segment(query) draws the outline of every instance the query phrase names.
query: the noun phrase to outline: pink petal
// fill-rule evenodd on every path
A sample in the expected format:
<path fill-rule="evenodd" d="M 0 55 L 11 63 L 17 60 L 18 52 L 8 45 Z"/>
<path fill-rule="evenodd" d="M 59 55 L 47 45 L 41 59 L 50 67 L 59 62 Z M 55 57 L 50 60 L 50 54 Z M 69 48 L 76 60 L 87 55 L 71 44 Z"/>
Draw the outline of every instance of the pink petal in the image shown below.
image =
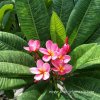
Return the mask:
<path fill-rule="evenodd" d="M 66 74 L 67 73 L 71 72 L 72 68 L 73 67 L 69 64 L 67 64 L 63 67 L 65 67 Z"/>
<path fill-rule="evenodd" d="M 51 45 L 54 43 L 50 40 L 49 39 L 46 43 L 46 48 L 49 50 L 51 50 Z"/>
<path fill-rule="evenodd" d="M 42 60 L 38 60 L 37 63 L 37 68 L 41 68 L 43 66 L 44 62 Z"/>
<path fill-rule="evenodd" d="M 35 75 L 34 78 L 36 80 L 41 80 L 43 78 L 43 74 L 37 74 L 39 75 Z"/>
<path fill-rule="evenodd" d="M 52 60 L 58 59 L 57 58 L 57 56 L 52 56 Z"/>
<path fill-rule="evenodd" d="M 50 71 L 50 67 L 49 63 L 45 63 L 44 62 L 43 67 L 48 73 Z"/>
<path fill-rule="evenodd" d="M 50 62 L 54 65 L 53 66 L 57 68 L 58 67 L 60 63 L 58 59 L 57 60 L 53 60 Z"/>
<path fill-rule="evenodd" d="M 30 48 L 28 47 L 23 47 L 24 49 L 30 52 L 31 52 Z"/>
<path fill-rule="evenodd" d="M 65 75 L 66 73 L 66 71 L 62 71 L 64 72 L 58 72 L 59 75 Z"/>
<path fill-rule="evenodd" d="M 67 52 L 63 49 L 65 48 L 61 48 L 59 52 L 59 55 L 65 55 L 66 53 Z"/>
<path fill-rule="evenodd" d="M 35 51 L 35 50 L 34 46 L 29 46 L 30 51 Z"/>
<path fill-rule="evenodd" d="M 66 51 L 64 52 L 69 53 L 71 48 L 70 49 L 70 45 L 68 44 L 66 45 L 65 43 L 63 47 L 62 48 Z"/>
<path fill-rule="evenodd" d="M 51 47 L 52 52 L 53 51 L 57 51 L 58 49 L 58 45 L 56 44 L 52 44 Z"/>
<path fill-rule="evenodd" d="M 52 56 L 44 55 L 42 59 L 46 62 L 50 61 L 51 57 Z"/>
<path fill-rule="evenodd" d="M 58 69 L 54 67 L 52 69 L 53 71 L 58 72 Z"/>
<path fill-rule="evenodd" d="M 40 48 L 39 51 L 44 54 L 47 55 L 49 55 L 48 51 L 46 51 L 48 50 L 44 48 Z"/>
<path fill-rule="evenodd" d="M 47 72 L 45 72 L 43 78 L 43 80 L 47 80 L 50 76 L 51 75 Z"/>
<path fill-rule="evenodd" d="M 34 44 L 34 40 L 29 40 L 28 45 L 31 46 Z"/>
<path fill-rule="evenodd" d="M 30 67 L 30 72 L 34 74 L 40 74 L 41 72 L 35 67 L 31 68 Z"/>
<path fill-rule="evenodd" d="M 52 55 L 52 60 L 53 60 L 57 59 L 58 56 L 56 52 L 55 52 L 53 57 Z"/>
<path fill-rule="evenodd" d="M 34 43 L 34 51 L 38 50 L 40 47 L 40 41 L 39 40 L 35 40 Z"/>
<path fill-rule="evenodd" d="M 71 59 L 72 58 L 68 55 L 65 55 L 64 58 L 64 63 L 68 63 Z"/>

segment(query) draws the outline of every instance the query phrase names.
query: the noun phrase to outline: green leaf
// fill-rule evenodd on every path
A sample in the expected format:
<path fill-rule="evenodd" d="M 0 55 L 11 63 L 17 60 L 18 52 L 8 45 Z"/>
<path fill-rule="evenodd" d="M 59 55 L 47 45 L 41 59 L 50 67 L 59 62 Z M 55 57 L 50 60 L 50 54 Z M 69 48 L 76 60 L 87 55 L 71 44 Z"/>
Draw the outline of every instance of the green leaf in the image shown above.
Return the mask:
<path fill-rule="evenodd" d="M 19 96 L 18 96 L 17 100 L 37 100 L 38 98 L 41 94 L 40 90 L 39 92 L 39 87 L 36 85 L 34 85 L 25 90 L 25 92 Z"/>
<path fill-rule="evenodd" d="M 71 13 L 68 20 L 66 28 L 67 30 L 67 32 L 69 35 L 72 34 L 72 33 L 75 29 L 76 28 L 78 27 L 87 9 L 89 5 L 91 0 L 84 0 L 86 1 L 82 0 L 79 0 L 76 4 Z"/>
<path fill-rule="evenodd" d="M 74 4 L 76 4 L 78 0 L 74 0 Z"/>
<path fill-rule="evenodd" d="M 75 77 L 90 77 L 100 79 L 100 70 L 99 70 L 94 67 L 96 69 L 92 69 L 86 70 L 88 69 L 84 70 L 77 70 L 74 74 Z"/>
<path fill-rule="evenodd" d="M 45 2 L 46 7 L 49 8 L 52 3 L 52 0 L 44 0 Z"/>
<path fill-rule="evenodd" d="M 48 89 L 48 88 L 44 91 L 43 95 L 42 93 L 41 96 L 37 99 L 40 100 L 56 100 L 57 99 L 57 95 L 53 93 L 49 93 L 53 91 L 52 89 Z"/>
<path fill-rule="evenodd" d="M 82 77 L 80 78 L 72 78 L 68 79 L 64 82 L 65 86 L 66 87 L 65 92 L 68 91 L 68 92 L 71 96 L 73 99 L 78 100 L 99 100 L 100 98 L 100 90 L 99 92 L 100 88 L 100 84 L 99 86 L 100 82 L 100 80 L 98 79 L 87 77 Z M 67 96 L 68 96 L 67 92 L 66 95 Z"/>
<path fill-rule="evenodd" d="M 62 93 L 59 99 L 60 100 L 70 100 L 70 98 Z"/>
<path fill-rule="evenodd" d="M 77 34 L 76 31 L 78 29 L 75 29 L 72 33 L 69 38 L 69 44 L 72 45 L 75 39 Z"/>
<path fill-rule="evenodd" d="M 23 46 L 27 45 L 27 42 L 21 38 L 16 35 L 9 33 L 0 31 L 0 50 L 10 50 L 8 49 L 13 50 L 23 50 Z"/>
<path fill-rule="evenodd" d="M 77 34 L 74 36 L 76 36 L 74 40 L 75 40 L 75 41 L 72 46 L 75 47 L 85 42 L 95 31 L 100 23 L 100 18 L 99 20 L 100 14 L 99 15 L 100 11 L 100 0 L 84 0 L 86 1 L 82 0 L 80 0 L 76 3 L 75 7 L 72 12 L 69 18 L 69 20 L 67 26 L 67 30 L 68 34 L 72 34 L 70 33 L 75 34 L 73 33 Z M 72 33 L 74 29 L 75 29 L 77 28 L 76 32 Z"/>
<path fill-rule="evenodd" d="M 96 43 L 100 44 L 100 27 L 98 28 L 97 28 L 96 32 L 90 37 L 89 38 L 85 43 Z"/>
<path fill-rule="evenodd" d="M 50 99 L 55 100 L 56 100 L 57 96 L 56 94 L 50 93 L 53 91 L 50 85 L 50 84 L 45 84 L 44 81 L 42 85 L 41 82 L 36 84 L 35 84 L 31 86 L 22 93 L 24 94 L 22 94 L 19 96 L 18 96 L 17 100 L 29 100 L 27 99 L 32 100 L 34 99 L 35 100 L 52 100 Z M 49 85 L 49 87 L 47 86 Z M 58 100 L 58 99 L 57 98 L 57 100 Z"/>
<path fill-rule="evenodd" d="M 11 11 L 7 11 L 4 16 L 2 20 L 2 29 L 4 29 L 6 27 L 7 23 L 9 20 L 10 19 Z"/>
<path fill-rule="evenodd" d="M 0 62 L 6 62 L 19 64 L 24 65 L 30 67 L 34 66 L 35 64 L 34 65 L 34 61 L 33 57 L 26 53 L 18 51 L 6 50 L 2 50 L 4 51 L 0 51 Z"/>
<path fill-rule="evenodd" d="M 25 85 L 29 84 L 33 82 L 33 80 L 32 76 L 33 76 L 29 70 L 29 67 L 32 67 L 34 65 L 34 61 L 33 57 L 32 57 L 26 53 L 18 51 L 7 50 L 5 51 L 0 51 L 0 81 L 1 79 L 0 84 L 0 90 L 2 89 L 6 90 L 7 89 L 12 89 L 22 87 Z"/>
<path fill-rule="evenodd" d="M 100 52 L 99 54 L 100 50 L 100 46 L 95 44 L 86 44 L 82 45 L 74 49 L 71 53 L 71 58 L 72 56 L 71 63 L 73 65 L 74 69 L 72 70 L 81 69 L 92 65 L 99 64 L 100 64 Z"/>
<path fill-rule="evenodd" d="M 52 0 L 53 2 L 53 8 L 57 13 L 64 25 L 65 26 L 66 26 L 68 19 L 72 10 L 74 6 L 74 4 L 73 0 Z"/>
<path fill-rule="evenodd" d="M 24 35 L 25 33 L 25 35 L 28 40 L 31 39 L 39 39 L 38 33 L 36 29 L 35 22 L 33 17 L 32 12 L 30 5 L 29 0 L 15 0 L 15 6 L 17 10 L 15 11 L 17 11 L 17 15 L 20 23 L 21 29 L 23 33 Z"/>
<path fill-rule="evenodd" d="M 0 28 L 1 26 L 2 20 L 5 12 L 8 10 L 12 10 L 13 8 L 13 4 L 5 4 L 4 6 L 0 8 Z"/>
<path fill-rule="evenodd" d="M 56 13 L 56 12 L 53 11 L 51 19 L 50 28 L 51 38 L 53 41 L 54 42 L 58 43 L 58 44 L 60 47 L 64 44 L 66 36 L 66 32 L 63 24 L 60 19 Z"/>
<path fill-rule="evenodd" d="M 31 39 L 39 39 L 43 41 L 46 41 L 49 37 L 49 18 L 46 7 L 44 1 L 45 0 L 14 0 L 16 1 L 15 3 L 17 11 L 17 13 L 21 27 L 22 32 L 23 32 L 28 40 Z"/>
<path fill-rule="evenodd" d="M 94 67 L 91 65 L 100 64 L 100 45 L 98 45 L 94 50 L 91 55 L 85 63 L 86 64 L 81 65 L 81 68 L 85 68 L 86 66 L 90 66 Z M 80 69 L 80 68 L 79 67 L 79 69 Z"/>
<path fill-rule="evenodd" d="M 7 1 L 4 0 L 0 0 L 0 8 L 5 5 L 8 4 L 13 4 L 13 0 L 5 0 Z"/>
<path fill-rule="evenodd" d="M 25 76 L 32 75 L 29 69 L 29 67 L 17 64 L 5 62 L 0 62 L 0 77 L 3 75 L 5 75 L 9 77 L 20 77 Z"/>
<path fill-rule="evenodd" d="M 33 79 L 31 78 L 15 78 L 11 77 L 13 78 L 9 77 L 6 77 L 2 75 L 1 77 L 0 75 L 0 90 L 9 90 L 23 87 L 26 85 L 31 84 L 33 83 Z"/>

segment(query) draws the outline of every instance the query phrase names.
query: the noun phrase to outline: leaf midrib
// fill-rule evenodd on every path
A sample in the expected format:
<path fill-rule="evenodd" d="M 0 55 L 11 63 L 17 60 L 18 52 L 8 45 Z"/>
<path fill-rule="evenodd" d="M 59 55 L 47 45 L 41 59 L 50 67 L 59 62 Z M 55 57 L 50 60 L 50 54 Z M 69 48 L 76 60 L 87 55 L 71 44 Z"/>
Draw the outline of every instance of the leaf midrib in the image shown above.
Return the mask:
<path fill-rule="evenodd" d="M 60 19 L 61 17 L 62 12 L 63 0 L 61 0 L 61 6 L 60 15 Z"/>
<path fill-rule="evenodd" d="M 13 64 L 17 66 L 17 65 L 22 67 L 25 68 L 23 67 L 28 68 L 30 67 L 20 64 L 13 63 L 9 62 L 5 62 L 4 61 L 0 62 L 1 63 L 5 63 L 10 64 L 14 65 Z M 5 72 L 2 74 L 7 75 L 11 75 L 11 74 L 16 76 L 17 74 L 18 73 L 8 73 L 6 74 Z M 24 76 L 26 76 L 26 74 L 26 73 L 22 74 L 22 75 L 19 73 L 18 75 Z M 28 76 L 32 76 L 31 75 L 31 72 L 30 75 L 28 74 L 27 73 Z M 1 74 L 1 73 L 0 72 L 0 74 Z"/>
<path fill-rule="evenodd" d="M 79 25 L 77 32 L 77 34 L 79 30 L 84 19 L 87 13 L 90 6 L 92 0 L 91 0 L 87 9 Z"/>
<path fill-rule="evenodd" d="M 92 0 L 91 0 L 85 13 L 80 23 L 76 32 L 76 36 L 77 37 L 78 33 L 82 23 L 83 23 L 85 17 L 87 13 L 90 6 Z M 76 38 L 74 40 L 73 42 L 74 42 Z"/>
<path fill-rule="evenodd" d="M 96 47 L 96 45 L 94 45 L 94 46 L 89 49 L 83 54 L 78 58 L 78 60 L 82 58 L 83 56 L 87 54 L 87 52 L 91 51 L 92 48 Z M 77 63 L 76 61 L 75 65 L 75 67 Z M 91 55 L 90 54 L 90 56 L 91 56 Z"/>
<path fill-rule="evenodd" d="M 98 97 L 100 97 L 100 95 L 99 94 L 94 92 L 95 91 L 89 91 L 89 93 L 94 95 Z M 82 91 L 77 91 L 77 93 L 86 93 L 88 92 Z"/>
<path fill-rule="evenodd" d="M 18 50 L 17 49 L 10 45 L 0 40 L 1 43 L 6 45 L 14 50 Z"/>
<path fill-rule="evenodd" d="M 31 9 L 30 5 L 29 0 L 27 0 L 27 1 L 29 8 L 32 20 L 37 34 L 38 39 L 40 40 L 36 27 L 35 22 L 33 15 L 31 11 Z"/>

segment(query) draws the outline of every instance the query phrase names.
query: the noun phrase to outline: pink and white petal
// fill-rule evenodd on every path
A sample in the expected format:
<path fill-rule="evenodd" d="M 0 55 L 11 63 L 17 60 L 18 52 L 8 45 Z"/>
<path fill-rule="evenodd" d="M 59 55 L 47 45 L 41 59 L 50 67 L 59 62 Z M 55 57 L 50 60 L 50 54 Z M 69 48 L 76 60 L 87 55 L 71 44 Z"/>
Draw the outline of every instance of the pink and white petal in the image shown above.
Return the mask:
<path fill-rule="evenodd" d="M 38 50 L 40 47 L 40 41 L 38 40 L 36 40 Z"/>
<path fill-rule="evenodd" d="M 31 46 L 34 44 L 34 40 L 29 40 L 28 45 Z"/>
<path fill-rule="evenodd" d="M 46 48 L 49 50 L 51 50 L 51 47 L 53 43 L 51 40 L 48 40 L 46 43 Z"/>
<path fill-rule="evenodd" d="M 47 62 L 51 60 L 51 56 L 45 55 L 41 58 L 46 62 Z"/>
<path fill-rule="evenodd" d="M 58 57 L 58 53 L 56 52 L 55 51 L 53 57 L 52 55 L 52 60 L 56 60 Z"/>
<path fill-rule="evenodd" d="M 28 47 L 23 47 L 24 49 L 30 52 L 31 52 L 30 48 Z"/>
<path fill-rule="evenodd" d="M 46 72 L 50 72 L 50 67 L 49 63 L 44 63 L 43 65 L 43 69 L 47 70 L 46 71 Z"/>
<path fill-rule="evenodd" d="M 50 76 L 51 75 L 47 72 L 45 72 L 43 76 L 43 80 L 47 80 Z"/>
<path fill-rule="evenodd" d="M 62 48 L 60 49 L 59 50 L 58 54 L 60 55 L 64 55 L 62 54 L 63 50 Z"/>
<path fill-rule="evenodd" d="M 44 54 L 47 55 L 49 55 L 48 51 L 46 51 L 48 50 L 44 48 L 40 48 L 39 51 Z"/>
<path fill-rule="evenodd" d="M 70 73 L 72 70 L 72 66 L 69 64 L 67 64 L 64 66 L 65 68 L 66 73 Z"/>
<path fill-rule="evenodd" d="M 70 51 L 70 45 L 68 44 L 64 44 L 64 46 L 62 47 L 65 51 L 67 53 L 71 52 Z"/>
<path fill-rule="evenodd" d="M 52 44 L 51 46 L 51 50 L 55 52 L 56 51 L 58 50 L 58 45 L 56 44 Z"/>
<path fill-rule="evenodd" d="M 64 63 L 68 63 L 71 59 L 72 58 L 68 55 L 65 55 L 64 58 Z"/>
<path fill-rule="evenodd" d="M 35 67 L 31 68 L 30 67 L 30 72 L 34 74 L 40 74 L 41 72 Z"/>
<path fill-rule="evenodd" d="M 38 81 L 42 79 L 43 78 L 43 74 L 37 74 L 39 75 L 35 75 L 34 78 L 34 79 Z"/>
<path fill-rule="evenodd" d="M 41 68 L 43 65 L 44 63 L 40 58 L 37 62 L 37 68 Z"/>
<path fill-rule="evenodd" d="M 52 60 L 56 60 L 57 59 L 57 55 L 53 55 L 55 56 L 52 56 Z"/>
<path fill-rule="evenodd" d="M 54 70 L 52 71 L 58 72 L 58 69 L 54 67 L 50 69 Z"/>
<path fill-rule="evenodd" d="M 66 50 L 63 48 L 62 47 L 60 51 L 62 55 L 66 55 Z"/>
<path fill-rule="evenodd" d="M 34 43 L 34 50 L 41 48 L 40 47 L 40 41 L 39 40 L 35 40 Z"/>
<path fill-rule="evenodd" d="M 30 51 L 35 51 L 35 50 L 34 46 L 29 46 Z"/>

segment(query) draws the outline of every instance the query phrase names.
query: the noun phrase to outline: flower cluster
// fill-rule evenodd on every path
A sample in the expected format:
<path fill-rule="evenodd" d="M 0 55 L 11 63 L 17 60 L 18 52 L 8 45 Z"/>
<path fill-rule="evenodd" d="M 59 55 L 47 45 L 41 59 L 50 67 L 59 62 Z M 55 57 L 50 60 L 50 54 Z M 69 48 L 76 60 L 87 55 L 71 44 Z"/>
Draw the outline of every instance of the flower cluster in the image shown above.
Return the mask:
<path fill-rule="evenodd" d="M 41 80 L 45 80 L 49 79 L 50 75 L 50 73 L 52 73 L 60 76 L 63 75 L 67 74 L 67 73 L 71 72 L 72 68 L 73 67 L 69 64 L 68 63 L 71 59 L 71 58 L 68 54 L 70 51 L 70 47 L 68 43 L 68 38 L 66 38 L 66 42 L 65 43 L 62 47 L 63 48 L 59 48 L 57 44 L 52 42 L 53 41 L 49 40 L 46 43 L 46 48 L 44 48 L 40 47 L 40 41 L 38 40 L 29 40 L 28 45 L 28 47 L 24 47 L 24 49 L 30 52 L 35 52 L 37 55 L 34 56 L 37 56 L 38 54 L 39 57 L 38 53 L 42 53 L 43 54 L 42 61 L 41 58 L 38 57 L 36 60 L 36 63 L 37 67 L 34 67 L 30 68 L 30 72 L 37 75 L 34 76 L 34 79 L 37 81 Z"/>

